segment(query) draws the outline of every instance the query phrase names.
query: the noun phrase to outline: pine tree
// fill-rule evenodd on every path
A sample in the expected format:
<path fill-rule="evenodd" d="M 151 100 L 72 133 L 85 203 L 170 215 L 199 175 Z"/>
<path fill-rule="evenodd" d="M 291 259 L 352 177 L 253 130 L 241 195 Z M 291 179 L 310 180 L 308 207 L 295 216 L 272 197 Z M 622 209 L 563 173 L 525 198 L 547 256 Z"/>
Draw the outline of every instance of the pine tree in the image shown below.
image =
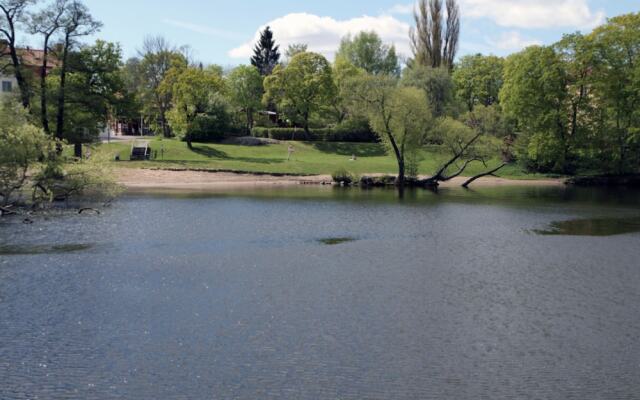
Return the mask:
<path fill-rule="evenodd" d="M 254 55 L 251 59 L 251 64 L 257 68 L 263 76 L 267 76 L 271 74 L 276 65 L 278 65 L 280 58 L 279 46 L 277 46 L 273 37 L 273 33 L 268 25 L 261 34 L 260 40 L 254 49 Z"/>

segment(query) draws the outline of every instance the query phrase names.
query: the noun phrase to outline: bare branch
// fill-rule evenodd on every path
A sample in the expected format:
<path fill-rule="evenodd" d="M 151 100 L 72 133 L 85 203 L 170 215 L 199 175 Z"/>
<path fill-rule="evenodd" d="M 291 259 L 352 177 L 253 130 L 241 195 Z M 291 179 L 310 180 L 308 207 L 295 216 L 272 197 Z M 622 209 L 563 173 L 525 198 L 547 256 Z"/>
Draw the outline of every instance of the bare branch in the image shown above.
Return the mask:
<path fill-rule="evenodd" d="M 492 170 L 475 176 L 466 181 L 462 186 L 462 187 L 467 188 L 475 181 L 484 177 L 491 176 L 495 176 L 495 173 L 502 169 L 509 164 L 503 163 L 498 167 Z"/>

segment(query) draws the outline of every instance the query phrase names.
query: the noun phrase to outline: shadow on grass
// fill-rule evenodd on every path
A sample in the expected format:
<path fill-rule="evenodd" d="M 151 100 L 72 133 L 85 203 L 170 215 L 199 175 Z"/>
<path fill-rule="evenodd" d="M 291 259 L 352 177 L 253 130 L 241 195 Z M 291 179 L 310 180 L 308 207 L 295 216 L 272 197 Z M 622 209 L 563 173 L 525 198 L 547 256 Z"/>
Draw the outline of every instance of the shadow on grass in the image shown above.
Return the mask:
<path fill-rule="evenodd" d="M 378 157 L 387 155 L 384 145 L 372 143 L 358 143 L 315 142 L 311 143 L 314 148 L 324 153 L 335 154 L 345 156 L 351 156 L 355 154 L 358 157 Z"/>
<path fill-rule="evenodd" d="M 263 158 L 241 157 L 232 157 L 223 151 L 207 146 L 195 146 L 195 144 L 191 150 L 195 153 L 208 158 L 214 158 L 222 160 L 231 161 L 236 161 L 241 162 L 263 164 L 279 164 L 285 162 L 284 158 Z"/>

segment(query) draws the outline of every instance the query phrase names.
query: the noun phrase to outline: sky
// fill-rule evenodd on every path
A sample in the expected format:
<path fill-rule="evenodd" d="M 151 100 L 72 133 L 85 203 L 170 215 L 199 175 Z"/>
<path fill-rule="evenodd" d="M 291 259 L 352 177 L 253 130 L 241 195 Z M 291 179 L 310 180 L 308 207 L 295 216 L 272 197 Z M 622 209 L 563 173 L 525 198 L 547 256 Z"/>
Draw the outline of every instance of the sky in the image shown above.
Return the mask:
<path fill-rule="evenodd" d="M 270 25 L 274 31 L 276 40 L 284 50 L 290 43 L 307 43 L 311 51 L 319 52 L 332 59 L 342 36 L 365 30 L 374 30 L 387 42 L 395 45 L 401 55 L 410 56 L 408 32 L 412 22 L 413 2 L 404 0 L 307 0 L 236 0 L 231 2 L 219 0 L 85 0 L 95 17 L 105 24 L 97 38 L 121 43 L 125 58 L 135 56 L 146 36 L 162 35 L 177 46 L 187 45 L 191 47 L 195 59 L 204 63 L 230 66 L 248 63 L 252 47 L 263 27 Z M 640 11 L 638 0 L 459 0 L 462 16 L 460 55 L 479 53 L 501 55 L 507 55 L 533 44 L 550 44 L 560 39 L 563 34 L 578 31 L 587 32 L 610 17 L 625 13 Z"/>

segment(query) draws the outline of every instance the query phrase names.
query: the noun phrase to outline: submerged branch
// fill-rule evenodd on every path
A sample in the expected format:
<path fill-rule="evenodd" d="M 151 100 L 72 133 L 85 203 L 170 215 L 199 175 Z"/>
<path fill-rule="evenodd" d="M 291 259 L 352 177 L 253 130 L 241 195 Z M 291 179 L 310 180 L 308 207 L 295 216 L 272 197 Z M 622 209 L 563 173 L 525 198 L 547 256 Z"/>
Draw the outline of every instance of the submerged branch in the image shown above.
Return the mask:
<path fill-rule="evenodd" d="M 475 176 L 466 181 L 462 186 L 462 187 L 467 188 L 475 181 L 484 177 L 491 176 L 495 176 L 495 173 L 502 169 L 509 164 L 503 163 L 498 167 L 490 171 Z"/>

